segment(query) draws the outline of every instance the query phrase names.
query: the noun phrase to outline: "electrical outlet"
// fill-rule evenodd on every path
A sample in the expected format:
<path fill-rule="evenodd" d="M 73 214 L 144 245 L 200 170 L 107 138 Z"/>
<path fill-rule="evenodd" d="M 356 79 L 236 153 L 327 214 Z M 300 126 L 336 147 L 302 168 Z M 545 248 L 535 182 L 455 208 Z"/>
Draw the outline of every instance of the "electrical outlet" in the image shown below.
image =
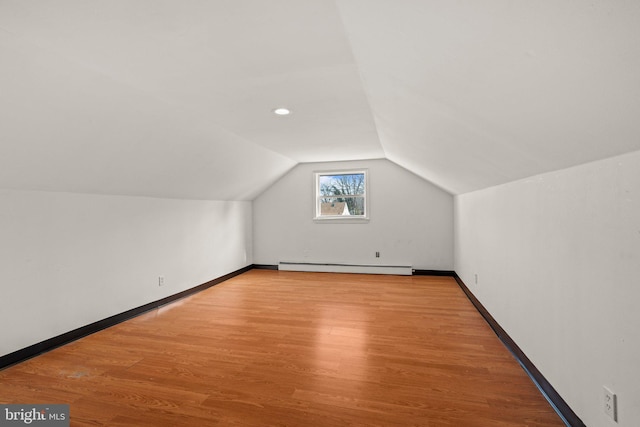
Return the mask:
<path fill-rule="evenodd" d="M 617 422 L 617 398 L 616 394 L 605 386 L 604 387 L 604 410 L 607 415 L 615 421 Z"/>
<path fill-rule="evenodd" d="M 165 283 L 165 279 L 164 276 L 159 276 L 158 279 L 158 286 L 162 287 L 162 285 L 163 287 Z"/>
<path fill-rule="evenodd" d="M 474 279 L 476 286 L 478 283 L 478 274 L 474 274 Z"/>
<path fill-rule="evenodd" d="M 375 257 L 378 258 L 380 257 L 380 252 L 378 251 L 375 252 Z"/>

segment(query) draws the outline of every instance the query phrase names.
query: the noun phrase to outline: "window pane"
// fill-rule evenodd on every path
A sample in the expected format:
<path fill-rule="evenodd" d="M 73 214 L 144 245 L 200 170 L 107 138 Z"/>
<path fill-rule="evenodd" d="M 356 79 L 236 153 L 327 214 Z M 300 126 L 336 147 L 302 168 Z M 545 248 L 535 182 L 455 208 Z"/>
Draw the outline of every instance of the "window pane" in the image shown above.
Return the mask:
<path fill-rule="evenodd" d="M 319 175 L 319 187 L 320 195 L 327 196 L 350 195 L 363 195 L 365 190 L 365 177 L 364 173 L 355 173 L 353 174 L 325 175 Z"/>
<path fill-rule="evenodd" d="M 351 216 L 355 215 L 360 216 L 364 215 L 364 197 L 320 197 L 320 216 Z"/>
<path fill-rule="evenodd" d="M 367 192 L 367 170 L 342 170 L 344 171 L 319 172 L 315 173 L 316 197 L 315 218 L 328 220 L 340 218 L 347 219 L 368 219 L 366 196 Z"/>
<path fill-rule="evenodd" d="M 335 216 L 350 215 L 348 208 L 346 204 L 343 199 L 331 198 L 325 198 L 323 197 L 320 201 L 320 216 Z"/>

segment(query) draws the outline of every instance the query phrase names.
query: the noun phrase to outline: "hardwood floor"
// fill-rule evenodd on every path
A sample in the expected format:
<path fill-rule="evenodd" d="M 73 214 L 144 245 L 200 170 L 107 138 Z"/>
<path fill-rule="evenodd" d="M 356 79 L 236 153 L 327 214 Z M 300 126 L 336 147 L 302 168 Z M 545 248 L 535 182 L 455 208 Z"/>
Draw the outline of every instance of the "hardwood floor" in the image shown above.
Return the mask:
<path fill-rule="evenodd" d="M 0 403 L 70 403 L 72 426 L 430 426 L 564 426 L 561 420 L 450 277 L 385 276 L 252 270 L 207 290 L 9 368 L 0 372 Z"/>

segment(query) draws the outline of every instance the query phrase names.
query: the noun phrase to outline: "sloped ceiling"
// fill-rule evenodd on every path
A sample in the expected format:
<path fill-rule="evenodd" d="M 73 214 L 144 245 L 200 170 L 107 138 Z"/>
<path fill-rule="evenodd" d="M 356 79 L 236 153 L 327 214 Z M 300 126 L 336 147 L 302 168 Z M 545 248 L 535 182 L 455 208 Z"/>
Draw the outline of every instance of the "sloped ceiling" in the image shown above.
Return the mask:
<path fill-rule="evenodd" d="M 640 2 L 634 1 L 388 0 L 164 0 L 33 0 L 0 0 L 0 187 L 8 188 L 224 200 L 253 198 L 299 162 L 387 158 L 452 193 L 462 193 L 544 172 L 640 149 Z M 275 116 L 271 110 L 284 105 L 294 112 L 286 117 Z"/>

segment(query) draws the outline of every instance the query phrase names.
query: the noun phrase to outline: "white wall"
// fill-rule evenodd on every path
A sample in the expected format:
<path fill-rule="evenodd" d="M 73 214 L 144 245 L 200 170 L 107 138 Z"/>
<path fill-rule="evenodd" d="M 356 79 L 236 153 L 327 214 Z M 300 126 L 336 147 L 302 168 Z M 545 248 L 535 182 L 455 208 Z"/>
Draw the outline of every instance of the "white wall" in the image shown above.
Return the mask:
<path fill-rule="evenodd" d="M 603 412 L 603 385 L 610 387 L 619 397 L 619 427 L 634 427 L 640 425 L 640 238 L 640 151 L 459 196 L 455 200 L 455 269 L 465 283 L 587 425 L 595 427 L 615 425 Z M 474 284 L 474 274 L 478 274 L 478 284 Z"/>
<path fill-rule="evenodd" d="M 276 264 L 281 261 L 392 265 L 410 265 L 418 269 L 453 270 L 453 197 L 437 187 L 387 160 L 370 160 L 368 161 L 300 164 L 254 200 L 254 262 L 258 264 Z M 368 168 L 370 221 L 366 223 L 319 223 L 312 220 L 314 213 L 314 171 L 346 169 Z M 381 252 L 381 258 L 375 258 L 375 251 Z"/>
<path fill-rule="evenodd" d="M 1 331 L 0 356 L 60 334 L 204 283 L 252 263 L 251 203 L 162 199 L 136 197 L 0 190 L 0 324 Z M 165 286 L 158 287 L 159 275 L 165 276 Z"/>

